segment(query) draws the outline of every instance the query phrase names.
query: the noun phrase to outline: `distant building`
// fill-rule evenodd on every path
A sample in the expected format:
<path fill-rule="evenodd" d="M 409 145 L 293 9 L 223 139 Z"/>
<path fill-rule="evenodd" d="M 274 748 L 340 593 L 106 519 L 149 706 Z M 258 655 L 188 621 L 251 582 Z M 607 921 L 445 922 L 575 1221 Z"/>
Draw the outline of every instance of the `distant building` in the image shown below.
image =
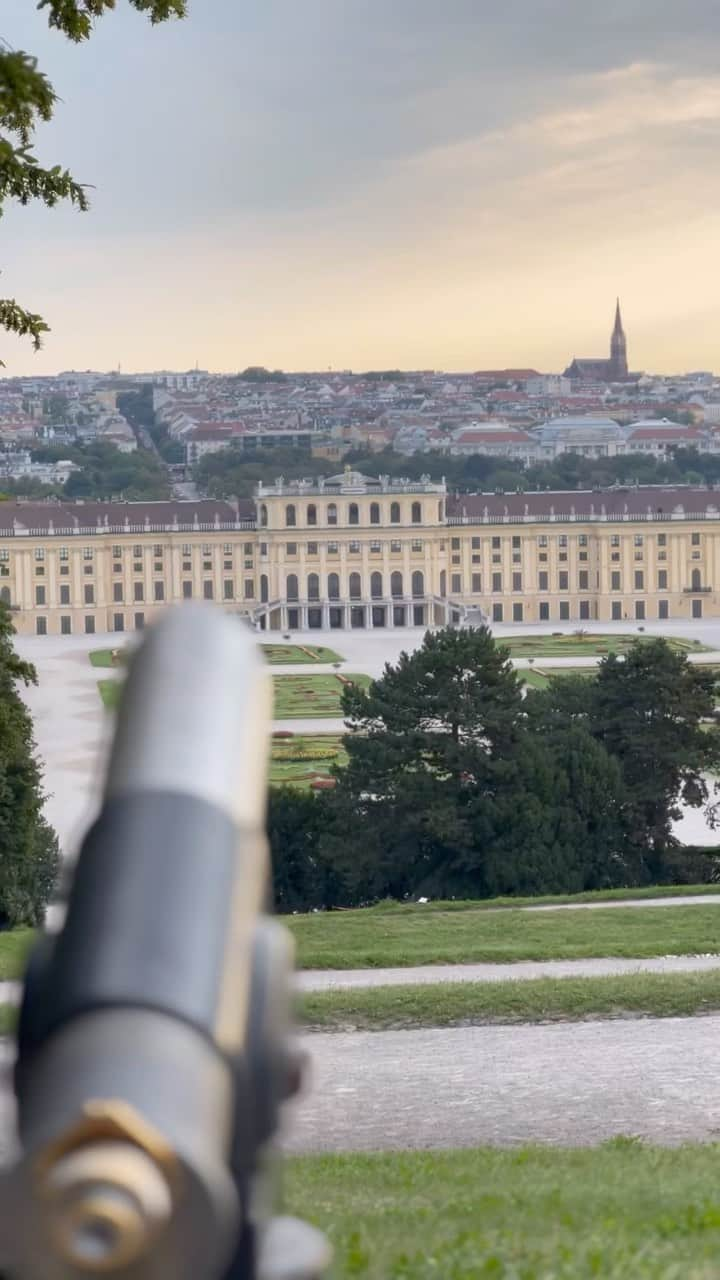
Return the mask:
<path fill-rule="evenodd" d="M 609 359 L 575 358 L 566 370 L 564 376 L 574 381 L 591 382 L 620 382 L 628 379 L 627 345 L 621 317 L 619 297 L 616 304 L 615 322 L 611 337 Z"/>
<path fill-rule="evenodd" d="M 571 393 L 572 383 L 567 375 L 551 374 L 543 374 L 528 379 L 525 384 L 525 390 L 528 396 L 534 397 L 555 396 L 567 396 Z"/>
<path fill-rule="evenodd" d="M 538 460 L 547 461 L 563 453 L 572 452 L 591 458 L 613 457 L 624 451 L 625 431 L 615 420 L 608 417 L 586 415 L 582 416 L 552 419 L 541 425 L 533 432 L 538 448 Z"/>
<path fill-rule="evenodd" d="M 454 456 L 468 456 L 479 454 L 495 457 L 505 457 L 521 461 L 526 466 L 535 460 L 536 452 L 536 443 L 527 432 L 503 422 L 486 422 L 456 429 L 452 432 L 449 453 Z"/>

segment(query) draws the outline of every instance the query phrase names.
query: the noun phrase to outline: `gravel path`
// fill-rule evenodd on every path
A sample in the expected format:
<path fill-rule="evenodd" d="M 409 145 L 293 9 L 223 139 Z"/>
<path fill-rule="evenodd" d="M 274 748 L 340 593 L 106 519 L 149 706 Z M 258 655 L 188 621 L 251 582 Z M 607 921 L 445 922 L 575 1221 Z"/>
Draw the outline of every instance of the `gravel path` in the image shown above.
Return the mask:
<path fill-rule="evenodd" d="M 716 905 L 720 904 L 720 892 L 704 895 L 683 895 L 638 899 L 616 899 L 605 901 L 540 905 L 520 908 L 527 911 L 540 912 L 563 910 L 589 910 L 621 908 L 636 908 Z"/>
<path fill-rule="evenodd" d="M 300 971 L 296 975 L 296 985 L 302 991 L 316 991 L 438 983 L 487 982 L 541 978 L 587 977 L 647 973 L 697 972 L 720 968 L 720 954 L 692 956 L 670 956 L 646 959 L 609 958 L 547 961 L 523 961 L 512 963 L 481 963 L 458 965 L 432 965 L 378 969 Z"/>
<path fill-rule="evenodd" d="M 298 1152 L 448 1148 L 481 1145 L 514 1146 L 530 1142 L 576 1146 L 592 1145 L 621 1134 L 665 1145 L 720 1139 L 720 1094 L 716 1088 L 720 1039 L 720 1015 L 695 1018 L 626 1020 L 504 1027 L 482 1027 L 383 1033 L 319 1034 L 303 1037 L 311 1062 L 307 1094 L 287 1111 L 284 1138 L 285 1149 Z M 10 1050 L 0 1046 L 0 1157 L 11 1144 L 13 1109 L 9 1085 Z"/>
<path fill-rule="evenodd" d="M 532 1142 L 576 1146 L 592 1145 L 618 1135 L 635 1136 L 661 1144 L 720 1139 L 720 1093 L 716 1087 L 720 1052 L 720 1015 L 696 1018 L 626 1020 L 504 1027 L 484 1027 L 380 1033 L 316 1034 L 303 1040 L 312 1058 L 310 1091 L 287 1116 L 285 1146 L 294 1152 L 451 1148 L 485 1144 L 511 1146 Z"/>

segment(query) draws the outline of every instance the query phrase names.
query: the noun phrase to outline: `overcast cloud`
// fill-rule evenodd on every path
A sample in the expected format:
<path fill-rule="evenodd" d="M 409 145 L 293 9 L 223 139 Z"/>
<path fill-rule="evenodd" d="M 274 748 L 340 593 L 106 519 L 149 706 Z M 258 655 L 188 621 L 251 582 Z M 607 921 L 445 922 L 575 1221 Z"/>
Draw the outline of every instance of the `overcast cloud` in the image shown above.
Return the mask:
<path fill-rule="evenodd" d="M 187 22 L 152 29 L 124 3 L 99 25 L 92 43 L 76 48 L 48 30 L 30 0 L 5 0 L 1 34 L 13 45 L 35 51 L 64 101 L 39 139 L 38 152 L 48 162 L 61 161 L 94 187 L 91 212 L 10 210 L 0 225 L 3 289 L 48 316 L 54 331 L 38 359 L 13 341 L 3 345 L 10 372 L 93 366 L 234 368 L 256 361 L 289 368 L 387 365 L 471 368 L 509 363 L 559 369 L 574 354 L 604 354 L 616 291 L 623 297 L 634 368 L 713 367 L 720 310 L 714 281 L 720 220 L 720 10 L 715 0 L 507 0 L 501 5 L 465 0 L 192 0 Z"/>

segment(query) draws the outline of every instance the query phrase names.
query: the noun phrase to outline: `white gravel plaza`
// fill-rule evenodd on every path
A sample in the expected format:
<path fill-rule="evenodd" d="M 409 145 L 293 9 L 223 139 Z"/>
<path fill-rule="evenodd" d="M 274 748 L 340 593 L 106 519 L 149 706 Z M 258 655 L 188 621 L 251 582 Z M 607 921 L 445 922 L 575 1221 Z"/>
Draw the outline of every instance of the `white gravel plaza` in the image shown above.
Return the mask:
<path fill-rule="evenodd" d="M 34 718 L 36 739 L 44 766 L 48 818 L 58 832 L 65 856 L 74 854 L 82 834 L 97 812 L 108 742 L 112 731 L 112 716 L 103 707 L 97 687 L 99 679 L 121 677 L 116 668 L 100 669 L 91 666 L 88 655 L 91 650 L 124 646 L 136 637 L 112 633 L 64 637 L 16 637 L 17 650 L 37 666 L 39 684 L 24 694 Z M 326 644 L 343 656 L 343 669 L 379 676 L 387 662 L 395 662 L 403 650 L 412 651 L 421 644 L 424 633 L 421 629 L 292 633 L 293 643 Z M 696 639 L 716 651 L 715 656 L 720 662 L 720 620 L 691 623 L 645 623 L 645 633 Z M 701 814 L 692 811 L 677 828 L 685 842 L 720 843 L 720 832 L 709 832 Z M 495 626 L 495 637 L 551 634 L 560 631 L 569 634 L 578 629 L 578 624 Z M 289 728 L 296 732 L 332 732 L 342 728 L 342 721 L 309 718 L 275 722 L 274 727 Z M 627 623 L 583 623 L 586 632 L 627 633 L 634 629 Z M 270 668 L 280 675 L 330 671 L 331 666 L 287 666 Z M 574 665 L 577 659 L 542 659 L 542 667 Z M 281 633 L 266 633 L 257 638 L 282 643 Z"/>

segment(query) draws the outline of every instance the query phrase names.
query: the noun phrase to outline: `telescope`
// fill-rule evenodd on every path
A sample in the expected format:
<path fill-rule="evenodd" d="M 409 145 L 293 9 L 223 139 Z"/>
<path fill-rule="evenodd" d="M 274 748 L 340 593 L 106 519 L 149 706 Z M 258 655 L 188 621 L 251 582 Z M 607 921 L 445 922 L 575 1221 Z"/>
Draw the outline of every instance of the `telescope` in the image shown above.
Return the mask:
<path fill-rule="evenodd" d="M 270 878 L 265 822 L 271 683 L 257 646 L 245 626 L 211 606 L 188 604 L 169 611 L 150 627 L 129 665 L 111 751 L 101 811 L 82 843 L 57 931 L 46 930 L 33 949 L 25 978 L 14 1070 L 17 1122 L 16 1145 L 0 1177 L 0 1277 L 9 1280 L 316 1280 L 329 1262 L 325 1237 L 307 1224 L 273 1213 L 279 1161 L 275 1143 L 282 1107 L 300 1088 L 303 1065 L 291 1027 L 292 949 L 288 933 L 267 912 Z"/>

